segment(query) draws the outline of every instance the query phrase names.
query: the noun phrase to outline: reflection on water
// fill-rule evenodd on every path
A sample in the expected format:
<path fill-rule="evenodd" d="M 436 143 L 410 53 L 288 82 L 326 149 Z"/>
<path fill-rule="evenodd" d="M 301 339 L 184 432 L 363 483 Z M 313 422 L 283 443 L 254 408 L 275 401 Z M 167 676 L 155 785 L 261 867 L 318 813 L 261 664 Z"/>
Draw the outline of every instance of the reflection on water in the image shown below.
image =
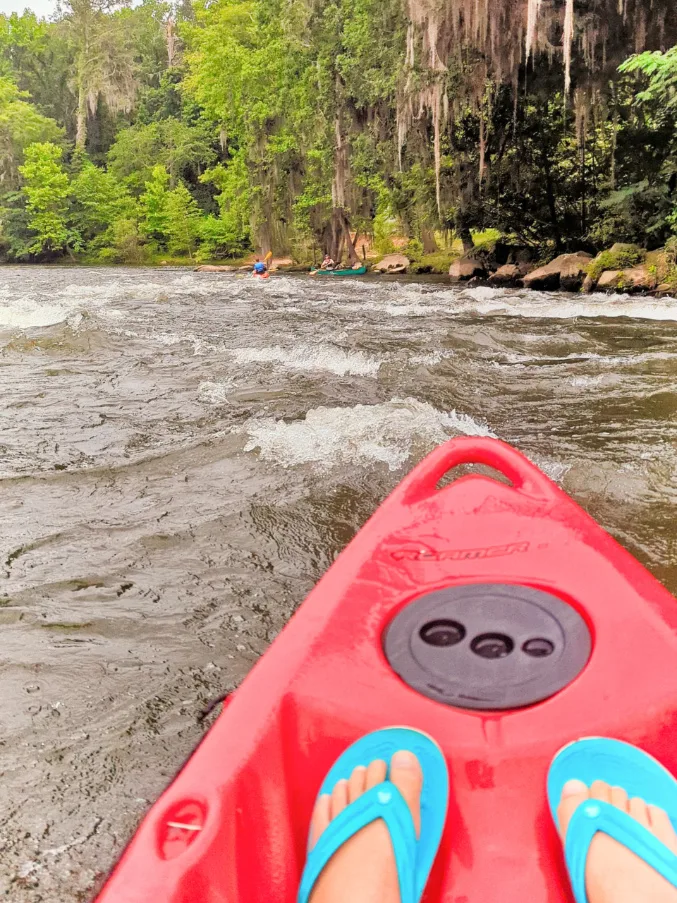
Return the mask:
<path fill-rule="evenodd" d="M 0 272 L 0 370 L 2 430 L 0 437 L 0 623 L 3 629 L 0 767 L 0 888 L 15 901 L 73 901 L 84 898 L 120 850 L 133 825 L 201 735 L 194 718 L 209 698 L 236 685 L 319 576 L 401 476 L 434 445 L 455 434 L 497 435 L 523 450 L 650 568 L 673 592 L 677 590 L 677 531 L 672 514 L 677 497 L 677 301 L 451 288 L 440 282 L 311 279 L 278 276 L 265 283 L 241 277 L 173 271 L 5 269 Z"/>

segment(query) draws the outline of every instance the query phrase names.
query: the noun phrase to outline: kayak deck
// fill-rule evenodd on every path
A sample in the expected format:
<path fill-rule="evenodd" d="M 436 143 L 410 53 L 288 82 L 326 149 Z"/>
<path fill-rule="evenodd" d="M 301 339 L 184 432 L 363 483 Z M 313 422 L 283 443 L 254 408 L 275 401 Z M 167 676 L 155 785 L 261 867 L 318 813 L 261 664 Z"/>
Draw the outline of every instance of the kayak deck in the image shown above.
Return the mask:
<path fill-rule="evenodd" d="M 677 772 L 677 606 L 673 597 L 564 493 L 519 453 L 497 440 L 469 438 L 452 441 L 433 452 L 393 492 L 328 571 L 233 696 L 197 750 L 149 812 L 100 894 L 99 903 L 244 903 L 266 899 L 290 903 L 296 899 L 314 798 L 332 762 L 361 734 L 389 725 L 409 725 L 433 736 L 447 757 L 451 783 L 449 817 L 425 898 L 432 903 L 484 903 L 500 894 L 501 903 L 551 903 L 570 899 L 561 846 L 547 810 L 546 775 L 550 759 L 562 745 L 584 735 L 607 735 L 637 743 Z M 536 700 L 521 702 L 501 694 L 507 685 L 516 686 L 522 668 L 546 682 L 567 652 L 578 653 L 574 665 Z M 487 691 L 470 693 L 455 682 L 455 696 L 444 681 L 465 671 L 454 667 L 456 653 L 471 661 Z M 436 485 L 449 470 L 464 463 L 484 463 L 509 479 L 511 486 L 479 474 L 466 475 L 440 490 Z M 391 630 L 423 605 L 433 605 L 428 622 L 413 621 L 392 648 Z M 408 672 L 400 657 L 408 651 L 429 681 Z M 535 606 L 522 623 L 523 604 Z M 442 618 L 435 605 L 451 605 Z M 447 640 L 438 643 L 440 620 Z"/>

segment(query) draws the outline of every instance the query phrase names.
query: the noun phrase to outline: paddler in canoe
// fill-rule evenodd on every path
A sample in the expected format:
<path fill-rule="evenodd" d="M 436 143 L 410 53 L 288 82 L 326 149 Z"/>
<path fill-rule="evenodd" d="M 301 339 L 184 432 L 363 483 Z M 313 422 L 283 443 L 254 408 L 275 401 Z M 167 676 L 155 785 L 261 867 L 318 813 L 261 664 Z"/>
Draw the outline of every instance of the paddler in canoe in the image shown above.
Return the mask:
<path fill-rule="evenodd" d="M 326 254 L 320 267 L 310 271 L 310 275 L 315 276 L 355 276 L 364 275 L 367 269 L 365 264 L 356 263 L 351 267 L 341 267 L 340 262 L 338 267 L 328 253 Z"/>

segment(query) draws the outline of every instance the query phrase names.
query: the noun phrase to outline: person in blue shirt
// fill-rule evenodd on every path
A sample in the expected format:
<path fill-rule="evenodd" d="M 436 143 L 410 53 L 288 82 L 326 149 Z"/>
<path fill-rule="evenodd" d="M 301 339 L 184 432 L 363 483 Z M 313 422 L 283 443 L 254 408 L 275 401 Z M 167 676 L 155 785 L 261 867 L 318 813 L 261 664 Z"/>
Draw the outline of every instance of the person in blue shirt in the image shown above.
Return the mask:
<path fill-rule="evenodd" d="M 265 263 L 258 258 L 257 257 L 253 266 L 253 274 L 261 276 L 267 273 L 267 267 Z"/>

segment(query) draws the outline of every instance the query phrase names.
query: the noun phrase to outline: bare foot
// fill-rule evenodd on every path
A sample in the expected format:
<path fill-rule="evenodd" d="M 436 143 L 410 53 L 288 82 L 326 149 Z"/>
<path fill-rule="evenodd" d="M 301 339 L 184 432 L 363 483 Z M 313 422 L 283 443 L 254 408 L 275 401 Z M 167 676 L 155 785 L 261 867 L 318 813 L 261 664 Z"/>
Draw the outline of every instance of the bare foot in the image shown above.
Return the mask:
<path fill-rule="evenodd" d="M 598 833 L 592 840 L 586 867 L 586 891 L 590 903 L 677 903 L 677 890 L 642 860 L 611 837 Z M 613 787 L 601 781 L 596 781 L 588 788 L 582 781 L 570 780 L 564 786 L 558 810 L 560 832 L 563 841 L 573 813 L 580 804 L 589 799 L 604 801 L 627 813 L 651 832 L 673 852 L 677 854 L 677 836 L 665 811 L 638 798 L 629 799 L 626 791 L 619 787 Z"/>
<path fill-rule="evenodd" d="M 383 821 L 378 820 L 365 827 L 352 837 L 336 852 L 322 872 L 311 894 L 311 903 L 400 903 L 398 876 L 389 833 Z M 319 797 L 311 820 L 311 845 L 315 844 L 332 819 L 338 816 L 349 803 L 355 800 L 365 792 L 386 779 L 387 763 L 376 759 L 367 766 L 357 766 L 347 781 L 342 779 L 335 786 L 332 794 Z M 399 790 L 410 809 L 417 835 L 420 830 L 420 798 L 423 781 L 422 771 L 415 755 L 408 751 L 398 751 L 392 756 L 389 779 Z"/>

